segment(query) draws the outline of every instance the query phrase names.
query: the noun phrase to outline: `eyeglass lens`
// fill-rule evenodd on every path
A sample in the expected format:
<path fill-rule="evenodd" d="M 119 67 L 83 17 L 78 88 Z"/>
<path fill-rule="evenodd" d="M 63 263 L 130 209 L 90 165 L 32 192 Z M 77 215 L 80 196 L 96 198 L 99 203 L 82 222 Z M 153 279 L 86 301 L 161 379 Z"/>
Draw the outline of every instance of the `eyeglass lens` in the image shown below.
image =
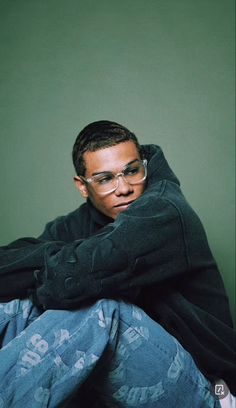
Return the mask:
<path fill-rule="evenodd" d="M 110 173 L 106 173 L 102 175 L 97 176 L 94 180 L 94 187 L 97 191 L 99 193 L 103 193 L 114 190 L 118 187 L 118 177 L 123 177 L 127 183 L 131 184 L 132 185 L 137 184 L 141 182 L 145 179 L 146 175 L 146 170 L 144 164 L 141 162 L 136 162 L 127 166 L 122 173 L 122 176 L 115 176 L 114 174 Z"/>

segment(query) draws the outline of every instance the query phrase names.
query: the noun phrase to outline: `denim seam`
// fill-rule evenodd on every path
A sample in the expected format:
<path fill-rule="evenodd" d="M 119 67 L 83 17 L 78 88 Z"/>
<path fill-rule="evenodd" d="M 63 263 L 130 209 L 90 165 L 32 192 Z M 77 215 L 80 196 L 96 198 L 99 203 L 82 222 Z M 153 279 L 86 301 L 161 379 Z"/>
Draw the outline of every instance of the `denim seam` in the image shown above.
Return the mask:
<path fill-rule="evenodd" d="M 128 323 L 122 318 L 120 316 L 120 320 L 128 327 L 132 327 L 135 332 L 137 333 L 147 341 L 159 350 L 164 354 L 171 358 L 172 358 L 172 354 L 167 351 L 169 350 L 164 350 L 160 345 L 156 343 L 152 340 L 148 339 L 139 331 L 133 326 L 133 322 L 132 325 L 129 323 Z M 206 386 L 202 386 L 199 382 L 194 380 L 194 377 L 185 372 L 182 371 L 181 374 L 182 375 L 186 378 L 185 379 L 189 381 L 193 384 L 203 389 L 206 389 L 210 391 L 210 388 L 208 384 L 206 382 Z M 173 337 L 172 335 L 167 332 L 177 343 L 186 353 L 190 354 L 187 350 L 184 349 L 178 341 L 178 340 Z M 198 370 L 203 377 L 210 383 L 209 381 L 203 374 L 199 369 L 197 366 L 196 366 L 196 370 Z M 192 359 L 194 364 L 196 365 L 195 363 L 191 355 L 190 356 Z"/>
<path fill-rule="evenodd" d="M 20 310 L 16 312 L 13 313 L 15 314 L 8 314 L 4 312 L 6 316 L 5 318 L 4 316 L 2 320 L 0 320 L 0 325 L 5 322 L 6 323 L 10 322 L 11 320 L 12 319 L 21 314 L 22 314 L 22 311 Z"/>

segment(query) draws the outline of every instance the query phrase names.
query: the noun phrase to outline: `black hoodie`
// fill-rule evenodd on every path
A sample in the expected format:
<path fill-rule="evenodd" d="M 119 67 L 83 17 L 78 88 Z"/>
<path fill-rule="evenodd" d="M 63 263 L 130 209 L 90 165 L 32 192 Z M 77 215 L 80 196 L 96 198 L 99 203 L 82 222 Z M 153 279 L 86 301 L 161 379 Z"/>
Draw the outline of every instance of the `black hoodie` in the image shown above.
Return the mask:
<path fill-rule="evenodd" d="M 35 303 L 43 308 L 68 309 L 77 308 L 98 298 L 122 298 L 134 303 L 141 307 L 170 333 L 190 352 L 199 368 L 211 381 L 221 378 L 225 380 L 231 391 L 235 396 L 235 340 L 226 292 L 215 261 L 209 248 L 205 232 L 199 218 L 190 206 L 181 192 L 179 182 L 169 166 L 159 146 L 147 145 L 142 147 L 148 162 L 148 179 L 145 193 L 114 221 L 108 218 L 96 210 L 89 201 L 76 210 L 66 216 L 60 217 L 48 224 L 39 239 L 27 238 L 16 241 L 0 249 L 0 300 L 5 301 L 15 297 L 24 297 L 31 290 Z"/>

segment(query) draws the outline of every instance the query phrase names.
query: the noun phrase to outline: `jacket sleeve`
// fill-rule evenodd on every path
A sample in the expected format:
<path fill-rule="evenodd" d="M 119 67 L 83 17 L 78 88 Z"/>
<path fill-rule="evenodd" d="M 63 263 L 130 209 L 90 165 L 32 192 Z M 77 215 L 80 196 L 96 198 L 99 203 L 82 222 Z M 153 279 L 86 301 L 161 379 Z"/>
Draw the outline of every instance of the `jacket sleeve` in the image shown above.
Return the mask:
<path fill-rule="evenodd" d="M 137 290 L 145 286 L 175 278 L 179 275 L 188 271 L 189 263 L 183 231 L 183 222 L 178 210 L 173 204 L 157 196 L 154 191 L 150 190 L 129 207 L 127 211 L 121 213 L 115 222 L 104 227 L 97 235 L 80 242 L 74 242 L 62 247 L 60 243 L 51 244 L 45 252 L 44 266 L 38 275 L 38 286 L 35 296 L 36 301 L 45 308 L 72 308 L 77 307 L 87 300 L 100 297 L 111 297 Z"/>
<path fill-rule="evenodd" d="M 190 233 L 194 236 L 194 241 L 203 248 L 188 249 L 190 240 L 186 239 L 186 233 L 189 216 L 184 217 L 176 205 L 157 194 L 154 188 L 150 188 L 124 212 L 120 214 L 116 221 L 100 230 L 97 234 L 84 240 L 80 239 L 67 244 L 61 241 L 48 241 L 29 239 L 20 240 L 0 250 L 0 270 L 1 282 L 0 297 L 26 295 L 29 289 L 33 289 L 33 297 L 35 302 L 45 308 L 74 308 L 91 299 L 105 297 L 124 297 L 129 299 L 138 294 L 140 288 L 157 283 L 165 282 L 187 272 L 192 267 L 189 252 L 195 253 L 195 263 L 208 261 L 208 250 L 206 256 L 202 255 L 206 246 L 202 235 L 199 231 L 199 220 L 194 218 L 193 225 L 189 226 Z M 15 287 L 8 290 L 8 284 L 15 280 Z M 35 288 L 35 277 L 38 283 Z M 23 279 L 25 273 L 28 279 Z"/>
<path fill-rule="evenodd" d="M 22 298 L 27 297 L 29 289 L 35 287 L 36 280 L 34 274 L 34 270 L 42 268 L 44 263 L 44 252 L 47 245 L 45 242 L 32 238 L 24 238 L 15 241 L 10 244 L 0 248 L 0 301 L 3 302 L 8 301 L 14 298 Z"/>
<path fill-rule="evenodd" d="M 60 238 L 60 234 L 57 227 L 60 223 L 60 219 L 64 217 L 58 217 L 57 219 L 47 224 L 43 232 L 38 239 L 28 237 L 19 239 L 5 246 L 0 247 L 0 302 L 5 302 L 15 298 L 24 298 L 28 296 L 28 292 L 34 288 L 36 284 L 35 271 L 44 267 L 45 251 L 52 241 L 58 241 Z"/>

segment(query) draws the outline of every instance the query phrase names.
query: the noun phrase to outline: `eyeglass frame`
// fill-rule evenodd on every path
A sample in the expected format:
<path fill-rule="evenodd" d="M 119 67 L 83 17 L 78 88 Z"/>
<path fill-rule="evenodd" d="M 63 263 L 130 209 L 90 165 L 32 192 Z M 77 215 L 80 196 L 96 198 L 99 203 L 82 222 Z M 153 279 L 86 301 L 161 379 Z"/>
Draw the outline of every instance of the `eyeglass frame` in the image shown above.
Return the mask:
<path fill-rule="evenodd" d="M 137 161 L 142 163 L 144 167 L 145 173 L 145 174 L 144 178 L 139 181 L 139 182 L 132 184 L 127 181 L 124 174 L 125 169 L 131 164 L 128 164 L 124 167 L 122 171 L 115 174 L 111 172 L 101 172 L 101 174 L 105 173 L 103 174 L 109 173 L 113 175 L 115 179 L 120 180 L 118 178 L 119 176 L 123 177 L 123 178 L 127 184 L 134 185 L 141 184 L 147 177 L 147 159 L 139 160 L 137 158 Z M 86 183 L 90 184 L 94 181 L 97 176 L 98 175 L 93 176 L 89 178 L 85 178 L 84 176 L 80 175 L 79 177 Z M 119 186 L 119 181 L 118 181 L 117 185 L 115 188 L 103 193 L 100 193 L 96 191 L 98 195 L 106 195 L 116 191 Z"/>

